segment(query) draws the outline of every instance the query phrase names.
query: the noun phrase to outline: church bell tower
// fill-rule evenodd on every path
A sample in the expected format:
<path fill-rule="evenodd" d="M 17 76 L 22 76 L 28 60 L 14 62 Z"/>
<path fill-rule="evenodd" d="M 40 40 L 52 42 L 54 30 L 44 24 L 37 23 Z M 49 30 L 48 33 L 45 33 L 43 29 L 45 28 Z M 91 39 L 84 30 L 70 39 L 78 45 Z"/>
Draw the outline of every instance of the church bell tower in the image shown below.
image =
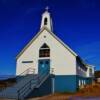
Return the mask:
<path fill-rule="evenodd" d="M 47 7 L 46 6 L 45 11 L 42 15 L 41 28 L 40 29 L 44 27 L 48 28 L 50 31 L 53 31 L 52 20 L 50 16 L 50 13 L 48 11 L 49 8 Z"/>

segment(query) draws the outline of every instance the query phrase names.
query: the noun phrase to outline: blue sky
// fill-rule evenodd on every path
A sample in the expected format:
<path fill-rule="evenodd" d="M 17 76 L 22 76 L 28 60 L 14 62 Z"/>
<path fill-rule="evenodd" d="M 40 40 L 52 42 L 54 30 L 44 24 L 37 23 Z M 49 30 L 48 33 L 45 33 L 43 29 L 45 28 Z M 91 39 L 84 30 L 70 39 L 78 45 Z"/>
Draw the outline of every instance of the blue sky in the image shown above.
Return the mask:
<path fill-rule="evenodd" d="M 4 75 L 7 74 L 15 74 L 16 66 L 16 61 L 15 57 L 22 49 L 32 38 L 39 30 L 40 26 L 41 18 L 41 14 L 43 13 L 46 6 L 49 6 L 49 10 L 51 14 L 53 21 L 53 23 L 54 33 L 60 38 L 67 44 L 89 64 L 93 64 L 96 68 L 98 71 L 100 68 L 100 1 L 98 0 L 0 0 L 0 74 Z"/>

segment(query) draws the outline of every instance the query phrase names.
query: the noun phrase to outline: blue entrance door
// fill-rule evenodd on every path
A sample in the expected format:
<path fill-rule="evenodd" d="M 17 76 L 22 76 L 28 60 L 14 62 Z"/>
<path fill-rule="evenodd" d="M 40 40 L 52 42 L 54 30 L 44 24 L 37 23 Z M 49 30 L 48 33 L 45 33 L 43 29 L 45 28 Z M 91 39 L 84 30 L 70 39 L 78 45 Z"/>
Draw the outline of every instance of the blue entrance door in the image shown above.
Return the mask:
<path fill-rule="evenodd" d="M 43 60 L 39 60 L 38 65 L 38 73 L 41 74 L 43 73 L 44 75 L 44 73 L 49 74 L 50 70 L 50 60 L 48 59 L 41 59 Z"/>

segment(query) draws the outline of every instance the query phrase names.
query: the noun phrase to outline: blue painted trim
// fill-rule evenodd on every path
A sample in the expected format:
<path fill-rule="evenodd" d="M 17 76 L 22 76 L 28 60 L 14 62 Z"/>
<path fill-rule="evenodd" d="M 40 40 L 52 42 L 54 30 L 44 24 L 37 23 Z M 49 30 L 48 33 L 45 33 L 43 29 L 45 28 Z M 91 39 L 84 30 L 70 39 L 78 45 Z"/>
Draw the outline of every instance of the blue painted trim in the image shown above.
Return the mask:
<path fill-rule="evenodd" d="M 56 75 L 55 78 L 55 92 L 76 92 L 77 90 L 76 79 L 76 75 Z"/>
<path fill-rule="evenodd" d="M 55 75 L 54 80 L 55 78 L 55 85 L 54 83 L 55 87 L 54 85 L 55 89 L 54 87 L 55 91 L 56 92 L 76 92 L 79 88 L 79 80 L 84 80 L 86 84 L 91 84 L 93 79 L 91 78 L 84 77 L 77 75 Z"/>

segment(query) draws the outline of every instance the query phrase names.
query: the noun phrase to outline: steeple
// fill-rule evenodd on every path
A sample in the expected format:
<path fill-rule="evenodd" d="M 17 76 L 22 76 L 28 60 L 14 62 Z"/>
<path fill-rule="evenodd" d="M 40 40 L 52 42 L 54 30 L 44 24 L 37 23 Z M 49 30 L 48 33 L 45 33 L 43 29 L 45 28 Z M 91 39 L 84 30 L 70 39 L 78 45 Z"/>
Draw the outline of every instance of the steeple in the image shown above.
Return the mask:
<path fill-rule="evenodd" d="M 52 19 L 51 19 L 49 11 L 48 12 L 49 8 L 47 7 L 46 6 L 45 11 L 42 15 L 41 28 L 46 27 L 51 31 L 53 31 L 52 26 Z"/>

